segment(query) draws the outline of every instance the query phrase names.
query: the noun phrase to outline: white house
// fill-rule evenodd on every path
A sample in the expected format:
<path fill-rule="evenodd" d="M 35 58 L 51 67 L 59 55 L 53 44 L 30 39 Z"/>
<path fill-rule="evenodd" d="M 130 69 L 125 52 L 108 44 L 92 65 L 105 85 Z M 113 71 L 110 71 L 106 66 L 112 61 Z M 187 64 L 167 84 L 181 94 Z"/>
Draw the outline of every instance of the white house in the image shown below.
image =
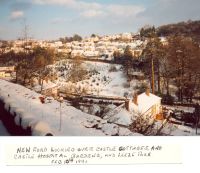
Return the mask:
<path fill-rule="evenodd" d="M 156 118 L 156 115 L 160 114 L 162 110 L 161 107 L 161 98 L 155 95 L 150 93 L 148 88 L 147 91 L 139 95 L 135 95 L 133 98 L 133 100 L 130 100 L 129 105 L 129 109 L 132 113 L 133 112 L 138 115 L 149 116 L 153 118 Z"/>
<path fill-rule="evenodd" d="M 0 67 L 0 71 L 9 71 L 13 72 L 15 68 L 15 66 L 3 66 L 5 67 Z"/>
<path fill-rule="evenodd" d="M 83 55 L 84 51 L 82 50 L 72 50 L 71 55 L 72 57 L 79 56 Z"/>
<path fill-rule="evenodd" d="M 98 56 L 99 55 L 99 51 L 86 51 L 82 54 L 87 57 Z"/>
<path fill-rule="evenodd" d="M 131 40 L 132 38 L 132 34 L 130 33 L 122 33 L 121 36 L 122 39 L 126 39 Z"/>
<path fill-rule="evenodd" d="M 162 44 L 164 45 L 168 45 L 168 41 L 167 41 L 166 37 L 159 37 Z"/>
<path fill-rule="evenodd" d="M 14 66 L 7 66 L 3 67 L 0 67 L 0 78 L 10 77 L 12 72 L 14 72 L 15 68 Z"/>
<path fill-rule="evenodd" d="M 5 76 L 5 71 L 0 71 L 0 78 L 4 78 Z"/>

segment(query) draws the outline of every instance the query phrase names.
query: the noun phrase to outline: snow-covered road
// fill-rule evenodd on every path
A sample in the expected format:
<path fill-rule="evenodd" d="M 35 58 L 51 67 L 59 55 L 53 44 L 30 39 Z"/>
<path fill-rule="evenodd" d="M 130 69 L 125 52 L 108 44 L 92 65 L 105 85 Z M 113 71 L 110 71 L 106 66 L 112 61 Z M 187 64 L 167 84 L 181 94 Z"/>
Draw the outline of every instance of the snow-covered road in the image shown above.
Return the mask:
<path fill-rule="evenodd" d="M 0 136 L 10 136 L 10 135 L 4 126 L 1 120 L 0 121 Z"/>
<path fill-rule="evenodd" d="M 10 112 L 13 116 L 14 111 L 17 115 L 14 120 L 17 126 L 21 125 L 23 129 L 28 127 L 26 126 L 31 126 L 33 136 L 40 136 L 45 134 L 50 133 L 56 136 L 90 136 L 121 135 L 119 136 L 135 135 L 137 136 L 141 134 L 131 132 L 128 128 L 121 127 L 115 124 L 107 122 L 107 120 L 102 119 L 99 117 L 85 113 L 79 110 L 72 106 L 68 105 L 64 102 L 61 104 L 56 100 L 52 99 L 50 100 L 45 99 L 45 103 L 42 103 L 40 98 L 43 98 L 43 96 L 31 90 L 20 85 L 8 82 L 0 79 L 0 98 L 5 104 L 5 108 L 8 112 L 8 107 L 10 107 Z M 19 121 L 21 117 L 21 122 Z"/>

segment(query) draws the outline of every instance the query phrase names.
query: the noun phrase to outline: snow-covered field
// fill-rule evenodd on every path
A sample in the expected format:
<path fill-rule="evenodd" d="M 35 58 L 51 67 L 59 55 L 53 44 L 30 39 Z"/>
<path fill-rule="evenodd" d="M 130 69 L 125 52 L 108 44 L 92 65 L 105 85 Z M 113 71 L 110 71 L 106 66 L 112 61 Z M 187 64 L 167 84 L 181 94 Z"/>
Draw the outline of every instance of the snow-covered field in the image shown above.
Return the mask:
<path fill-rule="evenodd" d="M 113 123 L 109 123 L 105 120 L 93 115 L 86 114 L 75 108 L 66 104 L 63 102 L 60 108 L 60 103 L 53 99 L 49 101 L 46 100 L 44 104 L 40 101 L 39 97 L 41 97 L 41 95 L 35 92 L 17 84 L 11 83 L 0 79 L 0 99 L 4 101 L 6 104 L 5 108 L 11 107 L 11 112 L 17 112 L 17 115 L 15 119 L 16 124 L 19 124 L 19 118 L 22 118 L 22 127 L 31 126 L 33 129 L 34 135 L 44 135 L 47 130 L 55 135 L 82 136 L 86 136 L 90 135 L 94 136 L 113 135 L 138 135 L 138 134 L 130 132 L 127 128 L 123 128 Z M 62 126 L 60 130 L 60 125 Z M 61 119 L 61 125 L 60 123 Z"/>
<path fill-rule="evenodd" d="M 135 86 L 140 84 L 141 83 L 137 80 L 130 81 L 133 85 L 131 87 L 127 81 L 127 76 L 126 78 L 125 73 L 123 70 L 122 65 L 111 64 L 99 62 L 85 62 L 81 65 L 90 72 L 93 73 L 88 77 L 90 78 L 72 84 L 70 81 L 65 80 L 62 76 L 67 76 L 67 70 L 62 72 L 63 75 L 58 78 L 58 83 L 64 91 L 66 87 L 67 88 L 71 88 L 72 86 L 78 88 L 82 89 L 86 87 L 88 94 L 100 95 L 113 96 L 123 97 L 128 94 L 128 95 L 132 95 Z M 65 66 L 62 63 L 58 63 L 58 66 L 63 67 Z M 110 71 L 110 70 L 113 66 L 116 70 L 112 71 Z M 60 74 L 60 72 L 57 73 Z"/>

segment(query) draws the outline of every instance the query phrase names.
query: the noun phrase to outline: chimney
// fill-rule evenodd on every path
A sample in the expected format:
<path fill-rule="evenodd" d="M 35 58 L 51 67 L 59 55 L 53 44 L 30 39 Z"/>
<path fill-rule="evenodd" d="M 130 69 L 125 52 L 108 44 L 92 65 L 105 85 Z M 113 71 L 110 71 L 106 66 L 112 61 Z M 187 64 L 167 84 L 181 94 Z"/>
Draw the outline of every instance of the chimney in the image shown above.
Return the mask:
<path fill-rule="evenodd" d="M 133 99 L 133 103 L 136 105 L 138 105 L 138 95 L 136 94 L 134 94 Z"/>
<path fill-rule="evenodd" d="M 147 96 L 150 96 L 150 90 L 151 89 L 147 88 L 145 93 L 146 93 Z"/>

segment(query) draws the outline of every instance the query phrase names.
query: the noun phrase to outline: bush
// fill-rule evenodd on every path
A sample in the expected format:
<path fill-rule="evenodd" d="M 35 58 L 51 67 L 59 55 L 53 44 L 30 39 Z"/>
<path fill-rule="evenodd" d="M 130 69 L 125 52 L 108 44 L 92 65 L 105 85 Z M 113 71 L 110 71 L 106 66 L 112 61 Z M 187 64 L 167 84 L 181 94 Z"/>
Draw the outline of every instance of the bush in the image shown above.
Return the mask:
<path fill-rule="evenodd" d="M 129 93 L 128 92 L 124 92 L 124 96 L 126 99 L 129 95 Z"/>
<path fill-rule="evenodd" d="M 126 82 L 128 83 L 124 83 L 123 86 L 125 88 L 129 88 L 130 87 L 130 83 Z"/>
<path fill-rule="evenodd" d="M 163 103 L 171 105 L 174 103 L 174 98 L 170 95 L 161 95 L 162 99 L 162 103 Z"/>
<path fill-rule="evenodd" d="M 88 71 L 82 67 L 78 67 L 80 68 L 75 68 L 71 70 L 68 80 L 68 81 L 75 82 L 73 83 L 81 81 L 86 79 L 88 74 Z"/>
<path fill-rule="evenodd" d="M 82 90 L 81 94 L 88 94 L 89 92 L 89 88 L 88 87 L 84 87 Z"/>
<path fill-rule="evenodd" d="M 96 69 L 94 69 L 89 72 L 91 75 L 95 75 L 99 73 L 98 72 Z"/>
<path fill-rule="evenodd" d="M 133 123 L 132 123 L 129 128 L 132 132 L 136 132 L 144 135 L 154 135 L 158 132 L 156 130 L 155 132 L 154 126 L 154 122 L 152 122 L 152 118 L 151 118 L 148 116 L 145 117 L 140 115 L 134 120 L 133 119 Z"/>
<path fill-rule="evenodd" d="M 148 87 L 149 86 L 145 83 L 141 83 L 141 84 L 135 87 L 134 89 L 138 91 L 138 93 L 142 93 L 145 92 Z"/>
<path fill-rule="evenodd" d="M 116 66 L 115 65 L 111 65 L 109 71 L 110 72 L 116 72 L 117 70 Z"/>

